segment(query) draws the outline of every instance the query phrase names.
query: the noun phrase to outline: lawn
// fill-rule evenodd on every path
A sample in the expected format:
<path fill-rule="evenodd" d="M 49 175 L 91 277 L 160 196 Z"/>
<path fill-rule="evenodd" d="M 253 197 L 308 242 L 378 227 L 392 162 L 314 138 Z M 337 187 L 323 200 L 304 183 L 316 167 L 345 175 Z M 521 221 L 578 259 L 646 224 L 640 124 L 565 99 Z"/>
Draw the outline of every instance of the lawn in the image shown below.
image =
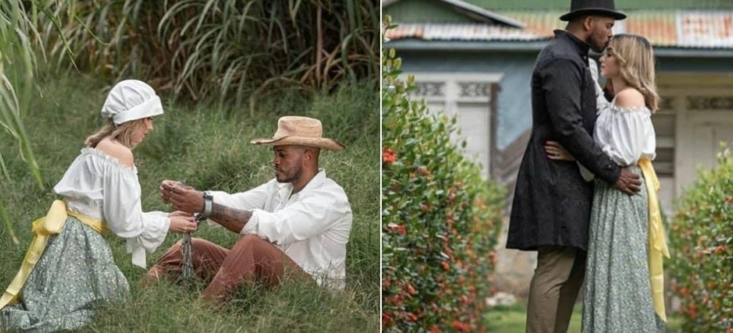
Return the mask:
<path fill-rule="evenodd" d="M 515 305 L 509 306 L 498 306 L 490 308 L 488 312 L 484 317 L 488 331 L 494 333 L 525 333 L 526 311 L 526 306 L 522 303 L 516 303 Z M 582 304 L 578 303 L 575 307 L 568 332 L 566 333 L 581 333 Z M 680 333 L 681 321 L 680 317 L 671 316 L 668 319 L 667 333 Z"/>
<path fill-rule="evenodd" d="M 496 333 L 525 333 L 526 311 L 526 305 L 517 302 L 514 306 L 498 306 L 490 308 L 488 313 L 484 317 L 489 332 Z M 582 309 L 579 303 L 575 307 L 568 333 L 580 333 L 581 325 L 581 320 Z"/>
<path fill-rule="evenodd" d="M 347 258 L 347 289 L 334 294 L 308 286 L 289 285 L 273 290 L 253 289 L 240 291 L 236 299 L 223 309 L 214 309 L 197 300 L 204 286 L 185 290 L 167 282 L 148 289 L 141 289 L 138 284 L 145 271 L 132 265 L 122 240 L 113 235 L 107 236 L 116 260 L 132 287 L 132 300 L 122 306 L 102 309 L 96 321 L 81 332 L 379 332 L 379 261 L 380 257 L 379 216 L 379 105 L 377 89 L 373 84 L 354 84 L 330 93 L 308 98 L 297 92 L 274 94 L 275 98 L 262 100 L 253 110 L 211 106 L 205 103 L 193 105 L 175 104 L 163 97 L 165 114 L 155 119 L 153 134 L 134 151 L 143 195 L 143 210 L 169 210 L 156 193 L 162 179 L 179 179 L 199 189 L 216 189 L 233 192 L 247 190 L 272 178 L 272 151 L 267 148 L 248 145 L 252 138 L 273 136 L 279 115 L 293 114 L 317 117 L 323 121 L 325 136 L 336 138 L 348 147 L 343 153 L 323 152 L 320 164 L 330 177 L 343 186 L 351 201 L 354 218 Z M 83 146 L 84 140 L 100 126 L 99 111 L 105 99 L 104 83 L 79 75 L 48 78 L 36 87 L 43 97 L 33 99 L 31 110 L 23 116 L 43 178 L 45 189 L 40 189 L 19 156 L 16 142 L 5 132 L 0 133 L 0 149 L 13 181 L 0 180 L 1 200 L 7 209 L 10 221 L 20 241 L 19 245 L 13 244 L 6 229 L 0 227 L 0 288 L 4 289 L 15 275 L 31 239 L 30 222 L 44 214 L 56 197 L 51 190 Z M 208 239 L 229 248 L 238 238 L 236 234 L 223 230 L 203 227 L 193 235 Z M 176 234 L 169 234 L 165 242 L 155 253 L 148 255 L 148 266 L 155 262 L 167 248 L 182 238 Z"/>

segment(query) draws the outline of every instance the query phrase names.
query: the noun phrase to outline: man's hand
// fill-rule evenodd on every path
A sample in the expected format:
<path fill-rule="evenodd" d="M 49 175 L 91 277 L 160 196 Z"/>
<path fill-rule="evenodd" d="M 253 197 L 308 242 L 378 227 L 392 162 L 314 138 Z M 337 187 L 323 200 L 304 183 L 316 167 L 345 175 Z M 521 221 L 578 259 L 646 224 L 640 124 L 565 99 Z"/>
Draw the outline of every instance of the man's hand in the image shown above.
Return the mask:
<path fill-rule="evenodd" d="M 185 185 L 181 182 L 180 181 L 168 180 L 163 180 L 159 189 L 159 193 L 163 202 L 170 204 L 170 200 L 169 202 L 171 192 L 170 189 L 171 188 L 175 186 L 178 186 L 189 189 L 193 189 L 193 187 Z"/>
<path fill-rule="evenodd" d="M 609 102 L 613 100 L 615 93 L 612 82 L 612 80 L 606 80 L 606 82 L 605 86 L 603 90 L 604 94 L 604 96 Z"/>
<path fill-rule="evenodd" d="M 627 168 L 622 168 L 621 173 L 618 179 L 614 185 L 616 188 L 629 195 L 634 195 L 640 191 L 641 183 L 640 177 L 632 172 Z"/>
<path fill-rule="evenodd" d="M 612 97 L 613 95 L 614 97 L 615 93 L 612 80 L 606 80 L 605 89 Z"/>
<path fill-rule="evenodd" d="M 184 212 L 193 214 L 194 213 L 199 213 L 203 211 L 204 205 L 203 193 L 194 189 L 193 187 L 188 186 L 184 186 L 179 183 L 169 182 L 164 181 L 161 186 L 161 195 L 163 201 L 172 205 L 173 209 Z"/>

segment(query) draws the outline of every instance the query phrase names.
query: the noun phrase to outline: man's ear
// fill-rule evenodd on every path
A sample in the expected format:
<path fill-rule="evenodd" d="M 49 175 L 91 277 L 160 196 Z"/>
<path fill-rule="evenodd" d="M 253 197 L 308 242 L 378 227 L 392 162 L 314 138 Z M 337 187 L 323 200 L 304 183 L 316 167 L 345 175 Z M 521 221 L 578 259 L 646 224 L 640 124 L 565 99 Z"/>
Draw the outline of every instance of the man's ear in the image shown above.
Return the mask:
<path fill-rule="evenodd" d="M 585 31 L 592 31 L 592 29 L 594 18 L 591 16 L 587 16 L 582 19 L 582 24 Z"/>

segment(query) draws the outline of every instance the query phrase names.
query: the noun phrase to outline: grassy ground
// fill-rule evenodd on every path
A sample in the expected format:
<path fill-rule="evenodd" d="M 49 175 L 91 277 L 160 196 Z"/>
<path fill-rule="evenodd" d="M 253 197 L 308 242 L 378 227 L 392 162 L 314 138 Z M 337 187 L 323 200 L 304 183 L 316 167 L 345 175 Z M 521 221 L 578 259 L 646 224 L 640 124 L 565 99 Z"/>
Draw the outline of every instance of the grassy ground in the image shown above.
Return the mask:
<path fill-rule="evenodd" d="M 115 236 L 107 236 L 116 260 L 132 287 L 132 300 L 122 306 L 104 309 L 96 321 L 82 332 L 375 332 L 379 330 L 379 120 L 377 87 L 358 85 L 344 88 L 329 96 L 320 95 L 308 100 L 294 93 L 284 93 L 258 104 L 253 117 L 251 111 L 208 107 L 203 104 L 187 107 L 164 102 L 165 115 L 155 119 L 155 131 L 135 151 L 145 211 L 169 209 L 157 197 L 157 187 L 162 179 L 179 179 L 199 189 L 217 189 L 237 192 L 258 185 L 272 178 L 271 149 L 247 144 L 254 137 L 270 137 L 275 132 L 277 117 L 287 114 L 309 115 L 323 120 L 325 136 L 334 137 L 348 147 L 343 153 L 323 152 L 321 164 L 328 175 L 342 185 L 349 196 L 355 214 L 347 258 L 347 290 L 333 295 L 313 287 L 289 285 L 270 291 L 258 289 L 240 291 L 236 300 L 224 309 L 213 309 L 198 301 L 203 285 L 187 291 L 167 283 L 149 289 L 140 289 L 137 284 L 145 271 L 133 266 L 121 240 Z M 5 288 L 15 274 L 31 239 L 30 222 L 45 213 L 55 196 L 51 190 L 83 146 L 84 139 L 100 126 L 99 111 L 106 96 L 100 83 L 86 77 L 74 77 L 48 79 L 38 87 L 44 97 L 34 100 L 32 109 L 24 118 L 44 180 L 45 190 L 39 189 L 18 154 L 17 146 L 7 133 L 0 133 L 0 151 L 4 156 L 13 181 L 0 180 L 1 201 L 8 209 L 11 222 L 20 240 L 20 245 L 14 245 L 5 229 L 0 227 L 0 288 Z M 230 248 L 238 236 L 221 228 L 202 227 L 195 235 Z M 157 260 L 167 248 L 180 239 L 178 234 L 170 234 L 157 252 L 148 256 L 148 265 Z"/>
<path fill-rule="evenodd" d="M 489 332 L 498 333 L 525 333 L 526 311 L 526 307 L 522 304 L 518 303 L 511 306 L 499 306 L 490 308 L 488 313 L 485 316 L 485 321 Z M 569 328 L 568 333 L 580 333 L 581 325 L 581 314 L 582 308 L 576 305 L 574 313 L 571 319 L 571 323 Z"/>
<path fill-rule="evenodd" d="M 526 306 L 520 303 L 510 306 L 499 306 L 491 308 L 484 318 L 489 332 L 496 333 L 524 333 L 526 320 Z M 567 333 L 581 333 L 582 304 L 576 304 L 569 328 Z M 672 316 L 668 318 L 667 332 L 672 333 L 680 333 L 681 318 Z"/>

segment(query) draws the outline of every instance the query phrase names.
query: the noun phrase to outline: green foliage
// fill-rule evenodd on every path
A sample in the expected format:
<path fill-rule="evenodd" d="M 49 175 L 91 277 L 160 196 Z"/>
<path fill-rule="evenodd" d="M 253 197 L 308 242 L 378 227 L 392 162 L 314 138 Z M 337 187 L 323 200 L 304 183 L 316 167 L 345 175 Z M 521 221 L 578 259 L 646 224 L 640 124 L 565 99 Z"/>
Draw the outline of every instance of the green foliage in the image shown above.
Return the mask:
<path fill-rule="evenodd" d="M 176 0 L 158 1 L 136 0 L 94 0 L 66 5 L 52 4 L 47 8 L 63 21 L 63 34 L 58 34 L 50 21 L 44 25 L 43 42 L 56 54 L 66 39 L 73 51 L 75 64 L 85 72 L 93 73 L 109 82 L 134 77 L 148 81 L 159 91 L 169 91 L 193 101 L 199 101 L 208 97 L 218 97 L 220 103 L 245 104 L 247 97 L 282 91 L 285 86 L 307 90 L 322 87 L 333 89 L 343 80 L 377 79 L 379 54 L 377 37 L 379 9 L 375 0 L 337 1 L 296 0 L 280 1 L 252 0 Z"/>
<path fill-rule="evenodd" d="M 145 271 L 132 265 L 123 240 L 113 235 L 107 237 L 117 263 L 131 285 L 133 297 L 127 304 L 106 309 L 84 332 L 375 332 L 379 330 L 379 261 L 380 255 L 379 220 L 379 106 L 373 84 L 344 85 L 330 94 L 324 92 L 307 99 L 295 93 L 284 93 L 276 98 L 262 100 L 273 112 L 256 118 L 248 117 L 248 113 L 200 105 L 193 109 L 163 99 L 165 114 L 154 119 L 154 130 L 134 152 L 140 178 L 144 211 L 168 211 L 169 207 L 160 201 L 157 190 L 162 179 L 182 180 L 198 189 L 216 189 L 233 192 L 246 190 L 273 178 L 271 162 L 273 154 L 270 148 L 250 145 L 249 140 L 258 137 L 270 137 L 275 133 L 278 116 L 286 114 L 314 116 L 323 121 L 324 135 L 339 140 L 348 147 L 342 153 L 322 152 L 320 163 L 330 177 L 344 188 L 351 202 L 354 220 L 347 250 L 347 289 L 335 294 L 316 288 L 296 285 L 269 290 L 254 290 L 241 293 L 226 309 L 216 309 L 198 300 L 204 285 L 187 291 L 167 283 L 141 290 L 138 283 Z M 0 152 L 6 156 L 8 171 L 14 182 L 0 182 L 1 199 L 7 203 L 7 213 L 20 241 L 19 245 L 8 242 L 8 230 L 0 228 L 0 288 L 7 287 L 19 267 L 31 239 L 30 222 L 43 215 L 56 197 L 51 190 L 83 146 L 85 138 L 100 127 L 99 110 L 106 97 L 103 81 L 75 74 L 70 76 L 54 76 L 37 84 L 43 97 L 31 100 L 29 112 L 22 120 L 28 125 L 29 138 L 43 176 L 44 191 L 36 185 L 25 164 L 14 152 L 16 148 L 11 140 L 0 140 Z M 239 236 L 221 228 L 202 226 L 194 235 L 230 248 Z M 155 253 L 148 255 L 148 265 L 152 264 L 171 246 L 182 238 L 177 234 L 170 234 Z M 342 136 L 344 128 L 353 131 L 352 136 Z"/>
<path fill-rule="evenodd" d="M 382 130 L 382 194 L 383 268 L 382 293 L 383 305 L 382 323 L 385 332 L 467 331 L 474 332 L 486 331 L 482 323 L 486 297 L 491 294 L 491 278 L 496 258 L 494 250 L 501 224 L 501 213 L 504 200 L 504 190 L 496 185 L 481 178 L 479 165 L 469 161 L 451 139 L 451 133 L 457 132 L 456 119 L 427 113 L 424 101 L 411 101 L 408 94 L 415 89 L 413 76 L 404 82 L 399 79 L 401 61 L 391 48 L 383 53 Z M 391 27 L 389 17 L 384 17 L 387 28 Z"/>
<path fill-rule="evenodd" d="M 29 3 L 18 0 L 0 1 L 0 127 L 18 143 L 18 154 L 27 165 L 39 187 L 43 187 L 40 170 L 35 158 L 27 133 L 20 115 L 27 110 L 32 96 L 32 82 L 36 73 L 37 61 L 33 41 L 39 38 L 36 28 L 40 13 L 36 9 L 36 2 L 31 0 L 30 4 L 34 10 L 28 12 L 26 7 Z M 0 201 L 0 217 L 6 224 L 6 228 L 12 241 L 17 244 L 18 240 L 9 222 L 4 203 Z M 0 169 L 2 173 L 1 177 L 8 181 L 13 181 L 8 171 L 4 156 L 0 153 Z M 47 16 L 46 19 L 55 27 L 58 22 L 55 17 Z M 49 14 L 42 11 L 43 16 Z"/>
<path fill-rule="evenodd" d="M 103 79 L 102 87 L 123 79 L 136 78 L 147 81 L 159 92 L 174 92 L 173 96 L 195 101 L 204 101 L 217 96 L 219 105 L 241 106 L 249 101 L 250 116 L 255 114 L 255 103 L 268 94 L 281 93 L 287 86 L 306 91 L 309 97 L 323 89 L 333 93 L 342 82 L 356 83 L 365 80 L 376 80 L 378 68 L 377 38 L 379 8 L 374 0 L 339 1 L 293 0 L 284 1 L 204 0 L 151 1 L 139 0 L 100 0 L 86 1 L 9 0 L 0 2 L 0 127 L 4 130 L 0 139 L 7 134 L 19 144 L 19 150 L 12 153 L 24 160 L 42 191 L 44 182 L 21 116 L 35 96 L 37 66 L 49 66 L 36 58 L 46 59 L 47 51 L 55 60 L 55 68 L 81 70 Z M 0 201 L 0 216 L 12 241 L 19 242 L 9 221 L 4 201 Z M 12 182 L 4 154 L 0 155 L 0 178 Z M 61 69 L 57 75 L 67 74 Z"/>
<path fill-rule="evenodd" d="M 733 158 L 730 154 L 730 150 L 724 146 L 724 150 L 718 155 L 718 166 L 710 170 L 700 170 L 695 184 L 685 191 L 669 232 L 671 246 L 674 250 L 671 254 L 672 258 L 669 267 L 672 278 L 672 290 L 681 300 L 681 312 L 685 320 L 683 327 L 683 332 L 733 332 L 733 245 Z"/>

